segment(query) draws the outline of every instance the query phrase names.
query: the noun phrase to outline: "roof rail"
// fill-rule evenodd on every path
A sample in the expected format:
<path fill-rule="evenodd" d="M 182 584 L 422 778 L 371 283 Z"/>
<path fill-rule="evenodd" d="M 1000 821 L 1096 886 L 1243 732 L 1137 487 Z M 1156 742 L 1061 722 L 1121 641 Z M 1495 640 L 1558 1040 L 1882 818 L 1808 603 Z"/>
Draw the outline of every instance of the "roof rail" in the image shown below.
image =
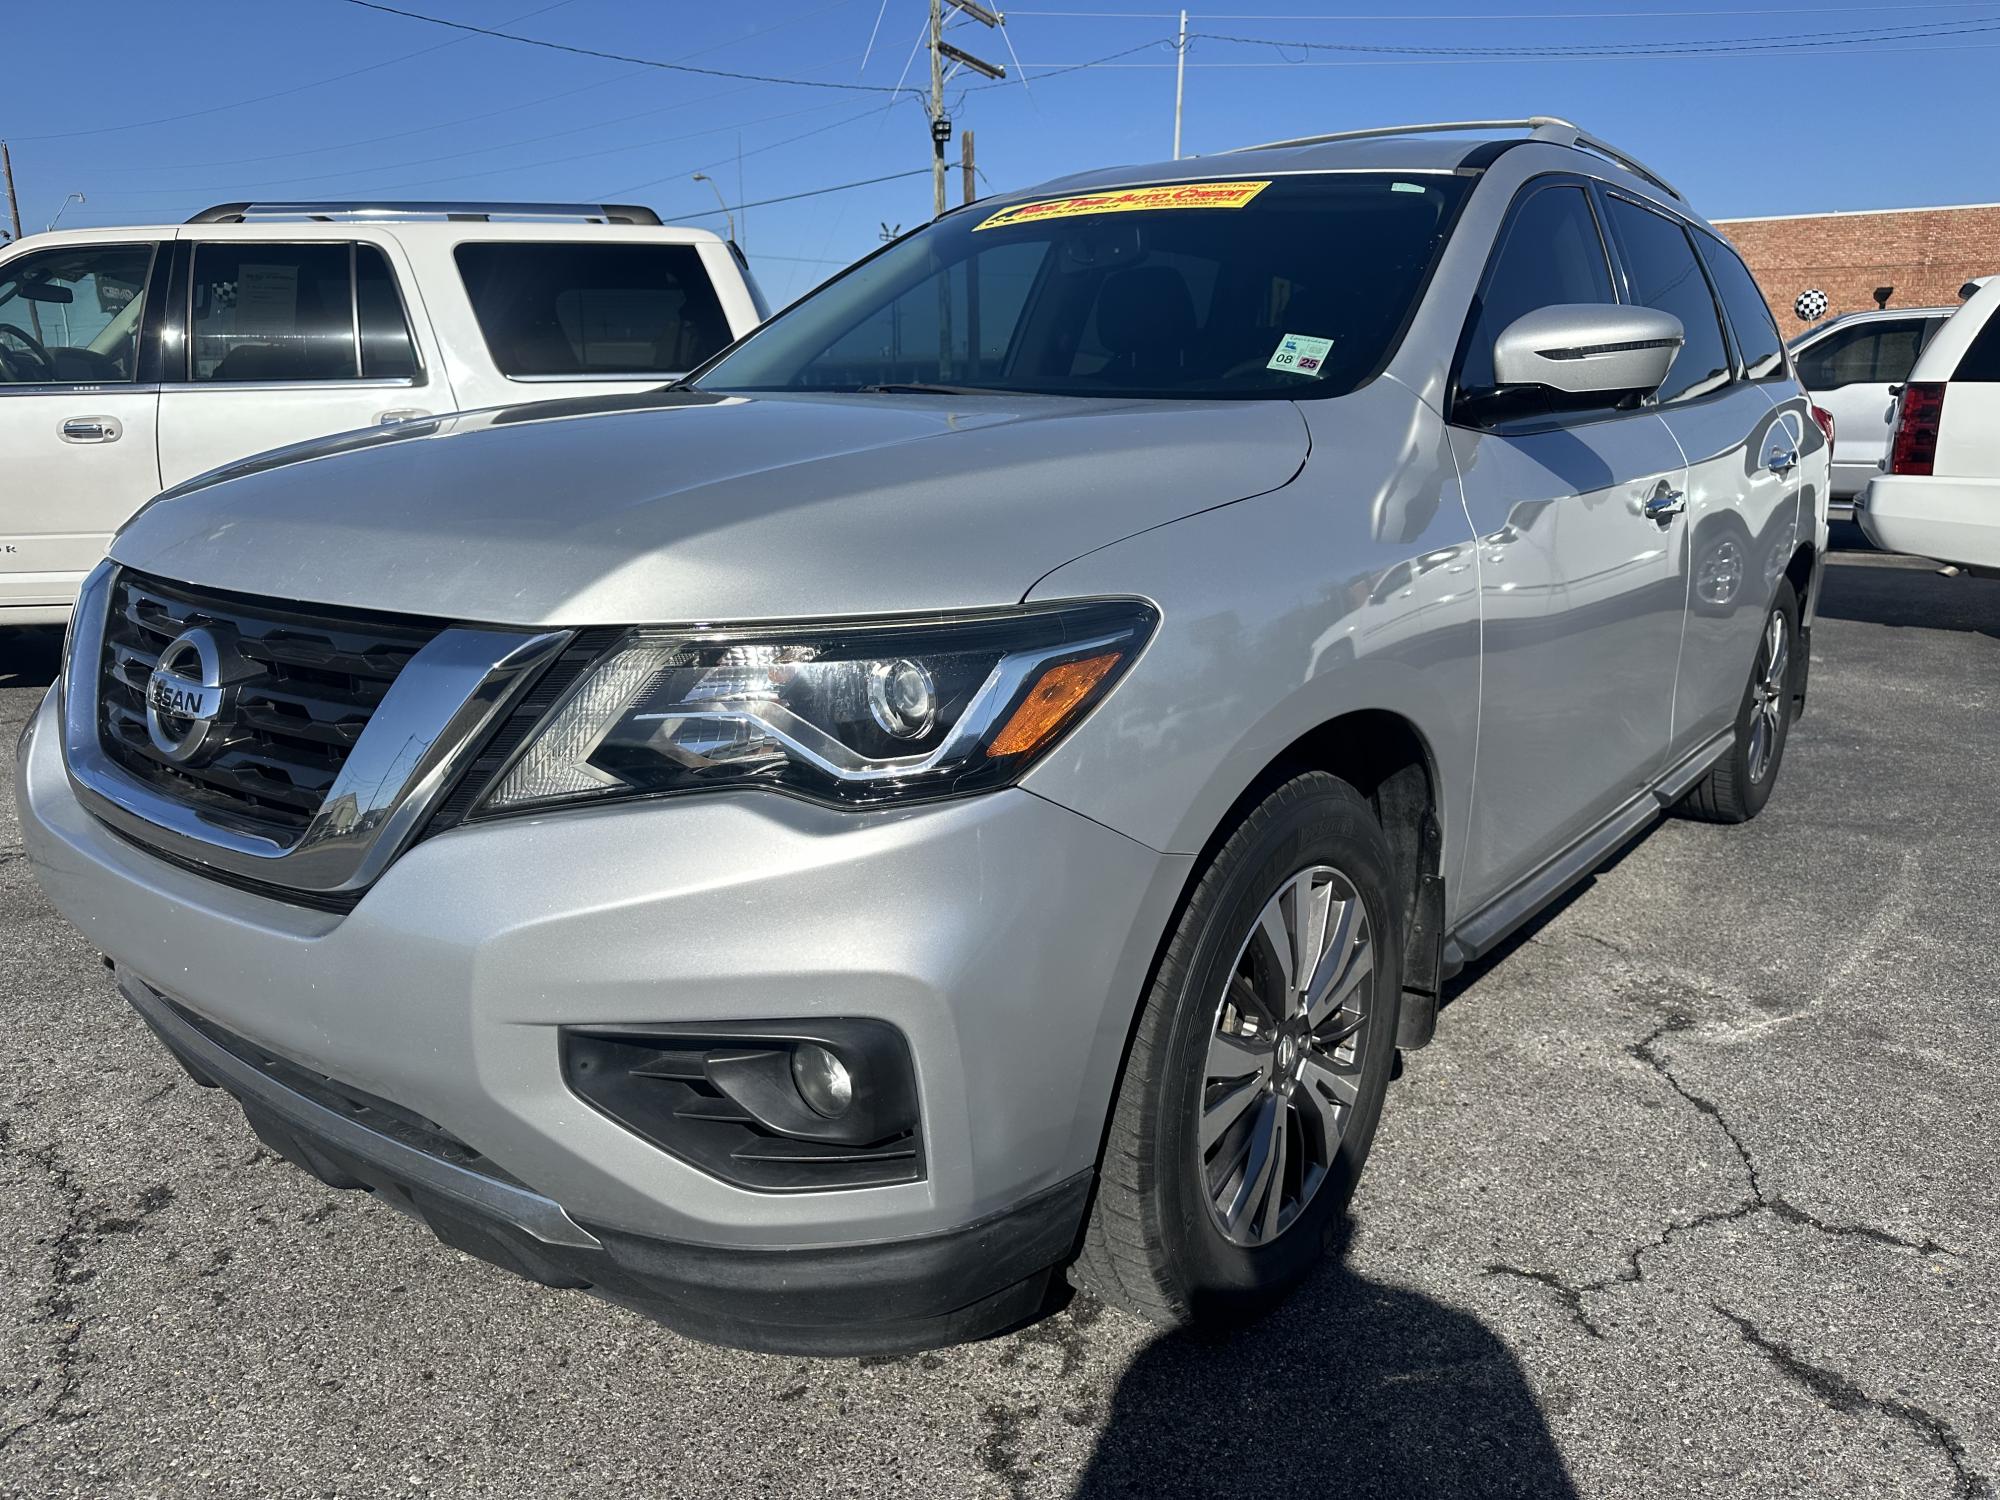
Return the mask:
<path fill-rule="evenodd" d="M 1592 151 L 1644 179 L 1677 200 L 1685 202 L 1684 196 L 1668 181 L 1629 154 L 1588 133 L 1569 120 L 1548 116 L 1427 123 L 1353 130 L 1262 143 L 1235 149 L 1249 151 L 1322 144 L 1331 142 L 1396 137 L 1421 134 L 1478 131 L 1519 130 L 1530 132 L 1531 139 Z"/>
<path fill-rule="evenodd" d="M 436 201 L 327 201 L 319 202 L 241 202 L 216 205 L 188 218 L 187 224 L 241 223 L 252 217 L 301 217 L 328 222 L 336 218 L 385 218 L 442 217 L 449 220 L 483 222 L 499 218 L 564 218 L 616 224 L 658 226 L 663 222 L 652 208 L 637 205 Z"/>

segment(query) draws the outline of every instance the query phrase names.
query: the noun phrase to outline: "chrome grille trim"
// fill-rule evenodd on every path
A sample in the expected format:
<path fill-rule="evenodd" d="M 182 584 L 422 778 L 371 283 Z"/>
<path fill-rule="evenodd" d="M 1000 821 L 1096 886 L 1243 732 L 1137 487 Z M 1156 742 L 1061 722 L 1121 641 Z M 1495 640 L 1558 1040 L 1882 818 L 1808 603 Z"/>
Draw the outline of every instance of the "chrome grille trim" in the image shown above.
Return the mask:
<path fill-rule="evenodd" d="M 574 633 L 446 626 L 420 645 L 393 674 L 320 793 L 292 799 L 304 814 L 301 826 L 180 788 L 170 789 L 130 769 L 108 750 L 101 732 L 107 627 L 119 567 L 107 560 L 87 580 L 76 607 L 61 685 L 65 759 L 72 784 L 86 809 L 125 835 L 172 857 L 261 883 L 319 894 L 357 892 L 374 881 L 421 827 L 515 696 L 562 650 Z M 142 649 L 117 653 L 110 665 L 127 685 L 141 678 Z M 269 691 L 252 699 L 265 712 L 281 712 Z"/>

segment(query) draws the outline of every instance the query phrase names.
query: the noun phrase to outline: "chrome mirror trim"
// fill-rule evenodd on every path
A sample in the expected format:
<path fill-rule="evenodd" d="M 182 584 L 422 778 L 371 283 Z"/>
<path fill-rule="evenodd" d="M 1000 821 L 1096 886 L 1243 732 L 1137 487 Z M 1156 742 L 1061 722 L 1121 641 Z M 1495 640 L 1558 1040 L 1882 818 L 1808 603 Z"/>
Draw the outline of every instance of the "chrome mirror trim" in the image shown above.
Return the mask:
<path fill-rule="evenodd" d="M 98 729 L 99 686 L 109 602 L 118 567 L 107 560 L 86 581 L 74 612 L 61 696 L 65 764 L 72 786 L 86 809 L 121 833 L 176 858 L 274 885 L 321 894 L 355 892 L 372 883 L 412 839 L 498 719 L 533 677 L 570 642 L 572 631 L 527 632 L 455 626 L 444 629 L 415 655 L 396 679 L 350 753 L 319 811 L 296 841 L 286 845 L 234 819 L 172 800 L 123 769 L 103 751 Z"/>

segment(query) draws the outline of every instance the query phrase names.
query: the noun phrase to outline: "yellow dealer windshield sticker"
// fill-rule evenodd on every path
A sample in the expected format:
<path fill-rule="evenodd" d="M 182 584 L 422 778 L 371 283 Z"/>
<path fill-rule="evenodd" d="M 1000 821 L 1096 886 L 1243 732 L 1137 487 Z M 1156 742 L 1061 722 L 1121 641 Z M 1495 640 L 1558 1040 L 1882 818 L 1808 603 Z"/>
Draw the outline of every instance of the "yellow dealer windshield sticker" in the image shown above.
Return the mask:
<path fill-rule="evenodd" d="M 1176 184 L 1126 189 L 1018 205 L 1003 209 L 973 227 L 976 231 L 1060 218 L 1129 212 L 1183 209 L 1240 209 L 1271 184 L 1267 180 Z"/>

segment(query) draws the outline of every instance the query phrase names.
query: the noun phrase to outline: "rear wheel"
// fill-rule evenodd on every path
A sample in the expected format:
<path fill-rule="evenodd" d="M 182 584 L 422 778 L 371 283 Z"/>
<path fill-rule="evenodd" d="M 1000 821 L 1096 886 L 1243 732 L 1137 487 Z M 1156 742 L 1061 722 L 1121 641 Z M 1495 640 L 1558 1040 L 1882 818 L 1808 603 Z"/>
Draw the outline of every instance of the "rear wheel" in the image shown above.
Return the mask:
<path fill-rule="evenodd" d="M 1401 905 L 1391 899 L 1390 848 L 1368 803 L 1345 782 L 1313 772 L 1283 784 L 1246 816 L 1208 864 L 1171 938 L 1142 1011 L 1114 1108 L 1095 1202 L 1074 1274 L 1088 1289 L 1128 1311 L 1165 1324 L 1230 1323 L 1263 1311 L 1309 1274 L 1330 1238 L 1372 1141 L 1392 1066 L 1400 989 Z"/>
<path fill-rule="evenodd" d="M 1755 816 L 1768 801 L 1780 768 L 1794 709 L 1793 685 L 1799 636 L 1799 606 L 1790 581 L 1781 581 L 1767 615 L 1753 668 L 1740 706 L 1734 744 L 1684 800 L 1678 810 L 1688 816 L 1707 821 L 1741 823 Z"/>

